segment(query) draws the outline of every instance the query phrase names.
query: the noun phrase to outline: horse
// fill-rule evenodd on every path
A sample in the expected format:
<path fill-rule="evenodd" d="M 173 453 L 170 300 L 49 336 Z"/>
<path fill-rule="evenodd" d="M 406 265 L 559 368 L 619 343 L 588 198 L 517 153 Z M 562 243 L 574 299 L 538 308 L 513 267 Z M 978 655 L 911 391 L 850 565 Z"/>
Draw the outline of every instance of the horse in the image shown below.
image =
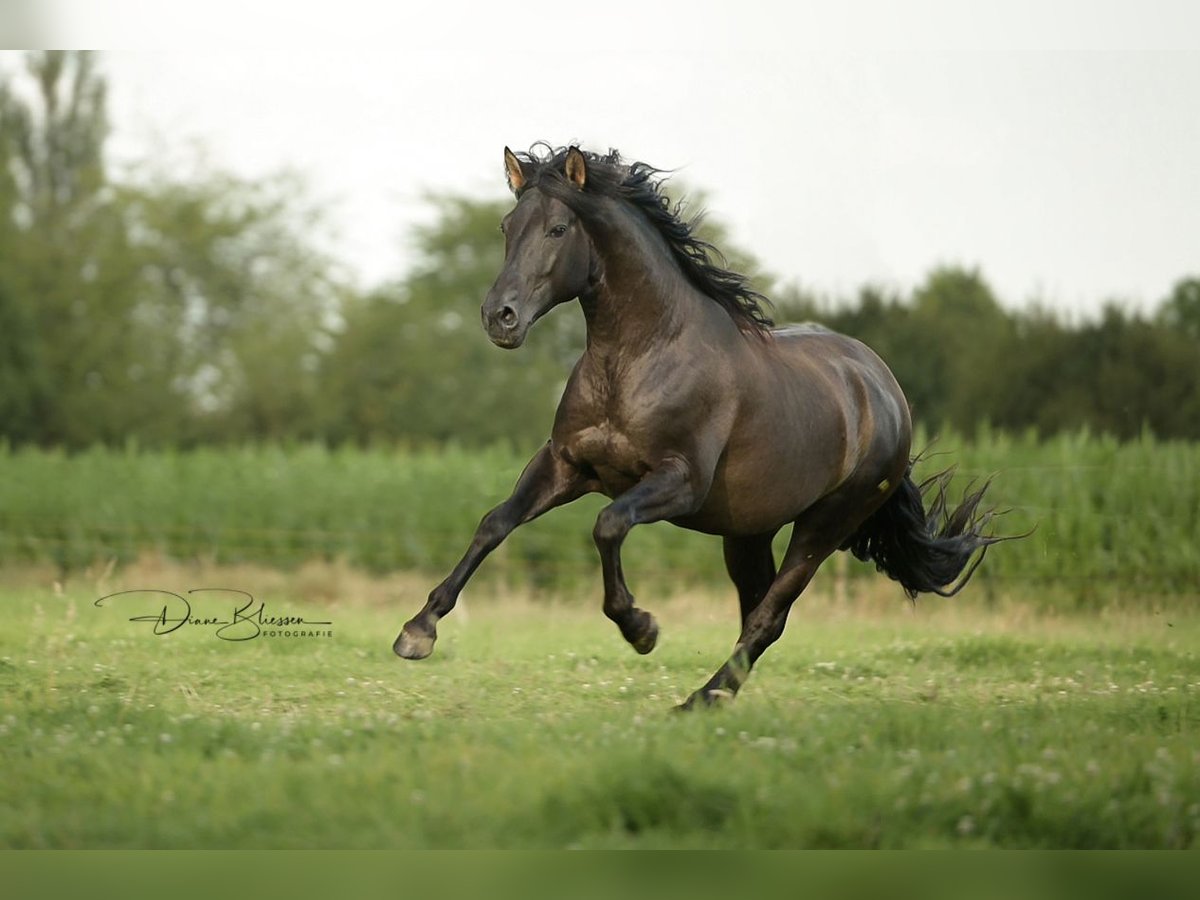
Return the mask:
<path fill-rule="evenodd" d="M 505 174 L 516 203 L 500 224 L 506 246 L 503 267 L 480 307 L 483 329 L 498 348 L 518 349 L 534 323 L 558 305 L 577 299 L 586 322 L 586 347 L 569 376 L 547 441 L 522 471 L 509 498 L 484 515 L 465 554 L 395 639 L 393 651 L 404 659 L 421 659 L 433 652 L 437 628 L 480 563 L 517 527 L 589 493 L 600 492 L 612 501 L 599 512 L 593 532 L 602 572 L 604 613 L 640 655 L 654 650 L 660 629 L 652 615 L 636 605 L 622 572 L 621 545 L 635 525 L 660 521 L 723 538 L 724 563 L 738 595 L 742 626 L 730 656 L 679 708 L 706 706 L 733 698 L 760 657 L 783 633 L 788 611 L 827 557 L 846 549 L 900 583 L 910 598 L 927 591 L 949 596 L 964 586 L 996 537 L 983 533 L 992 512 L 978 510 L 986 483 L 947 513 L 944 477 L 914 483 L 910 406 L 889 367 L 864 343 L 818 326 L 774 328 L 766 300 L 707 243 L 665 194 L 665 171 L 621 156 L 539 144 L 522 154 L 504 149 Z M 791 536 L 777 565 L 772 545 L 776 534 L 790 523 Z"/>

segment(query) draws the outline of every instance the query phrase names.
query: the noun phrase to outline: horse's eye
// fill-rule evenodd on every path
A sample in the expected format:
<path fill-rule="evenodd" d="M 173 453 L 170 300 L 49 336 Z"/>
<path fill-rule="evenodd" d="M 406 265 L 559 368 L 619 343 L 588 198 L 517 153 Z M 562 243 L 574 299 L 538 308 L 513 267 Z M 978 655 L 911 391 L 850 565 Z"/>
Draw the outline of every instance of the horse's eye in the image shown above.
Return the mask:
<path fill-rule="evenodd" d="M 559 224 L 551 228 L 549 232 L 548 231 L 549 236 L 557 238 L 564 236 L 567 231 L 567 226 L 564 224 Z"/>

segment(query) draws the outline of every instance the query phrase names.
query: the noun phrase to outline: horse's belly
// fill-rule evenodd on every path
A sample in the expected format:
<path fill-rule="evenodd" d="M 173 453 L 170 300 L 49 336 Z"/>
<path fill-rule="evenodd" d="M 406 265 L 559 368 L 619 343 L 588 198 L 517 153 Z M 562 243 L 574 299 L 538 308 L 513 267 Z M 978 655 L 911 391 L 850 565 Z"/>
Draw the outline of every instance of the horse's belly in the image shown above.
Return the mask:
<path fill-rule="evenodd" d="M 778 453 L 772 444 L 750 443 L 739 448 L 729 448 L 718 465 L 704 502 L 695 512 L 667 519 L 673 524 L 691 530 L 720 535 L 759 534 L 775 530 L 792 521 L 836 483 L 836 467 L 814 465 L 811 453 L 796 453 L 796 439 L 781 443 Z M 648 459 L 621 429 L 602 423 L 576 431 L 562 442 L 565 458 L 595 475 L 605 495 L 615 499 L 636 485 L 653 468 Z"/>
<path fill-rule="evenodd" d="M 675 517 L 668 520 L 676 526 L 704 533 L 718 535 L 757 535 L 776 531 L 796 518 L 802 510 L 780 505 L 774 508 L 759 507 L 740 510 L 709 503 L 696 512 L 685 516 Z"/>
<path fill-rule="evenodd" d="M 794 520 L 810 505 L 821 497 L 827 486 L 823 483 L 815 483 L 802 472 L 792 470 L 795 462 L 781 459 L 779 467 L 748 468 L 731 473 L 726 466 L 717 475 L 702 506 L 695 513 L 671 519 L 672 523 L 691 530 L 720 535 L 757 535 L 775 531 Z"/>

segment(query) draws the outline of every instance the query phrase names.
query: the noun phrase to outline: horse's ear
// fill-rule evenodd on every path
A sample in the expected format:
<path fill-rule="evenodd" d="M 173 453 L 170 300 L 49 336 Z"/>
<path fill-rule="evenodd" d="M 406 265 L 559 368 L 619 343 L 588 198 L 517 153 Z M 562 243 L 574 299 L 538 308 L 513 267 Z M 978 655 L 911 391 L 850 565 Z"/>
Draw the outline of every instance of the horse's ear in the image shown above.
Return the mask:
<path fill-rule="evenodd" d="M 565 172 L 567 179 L 579 189 L 583 189 L 586 183 L 587 175 L 587 167 L 584 155 L 577 147 L 571 146 L 568 151 L 565 162 Z"/>
<path fill-rule="evenodd" d="M 518 194 L 525 185 L 526 179 L 519 160 L 513 152 L 506 146 L 504 149 L 504 158 L 508 185 L 514 194 Z"/>

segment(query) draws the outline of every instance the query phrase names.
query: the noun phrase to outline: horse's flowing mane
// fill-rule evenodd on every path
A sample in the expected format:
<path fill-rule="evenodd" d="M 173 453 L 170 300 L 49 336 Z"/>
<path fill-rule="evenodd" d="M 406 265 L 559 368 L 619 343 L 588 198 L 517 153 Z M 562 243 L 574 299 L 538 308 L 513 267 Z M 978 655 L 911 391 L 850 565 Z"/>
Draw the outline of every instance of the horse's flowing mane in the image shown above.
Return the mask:
<path fill-rule="evenodd" d="M 664 238 L 675 260 L 694 287 L 725 309 L 740 329 L 762 335 L 774 324 L 766 309 L 770 301 L 750 287 L 748 278 L 725 267 L 723 255 L 714 247 L 695 235 L 701 216 L 685 221 L 682 201 L 673 206 L 664 190 L 664 171 L 641 162 L 625 163 L 615 149 L 604 155 L 581 150 L 587 163 L 586 189 L 581 193 L 568 184 L 565 174 L 565 160 L 570 147 L 555 148 L 539 142 L 526 153 L 517 154 L 526 181 L 520 193 L 533 187 L 541 188 L 585 213 L 589 195 L 624 200 L 639 210 Z"/>

